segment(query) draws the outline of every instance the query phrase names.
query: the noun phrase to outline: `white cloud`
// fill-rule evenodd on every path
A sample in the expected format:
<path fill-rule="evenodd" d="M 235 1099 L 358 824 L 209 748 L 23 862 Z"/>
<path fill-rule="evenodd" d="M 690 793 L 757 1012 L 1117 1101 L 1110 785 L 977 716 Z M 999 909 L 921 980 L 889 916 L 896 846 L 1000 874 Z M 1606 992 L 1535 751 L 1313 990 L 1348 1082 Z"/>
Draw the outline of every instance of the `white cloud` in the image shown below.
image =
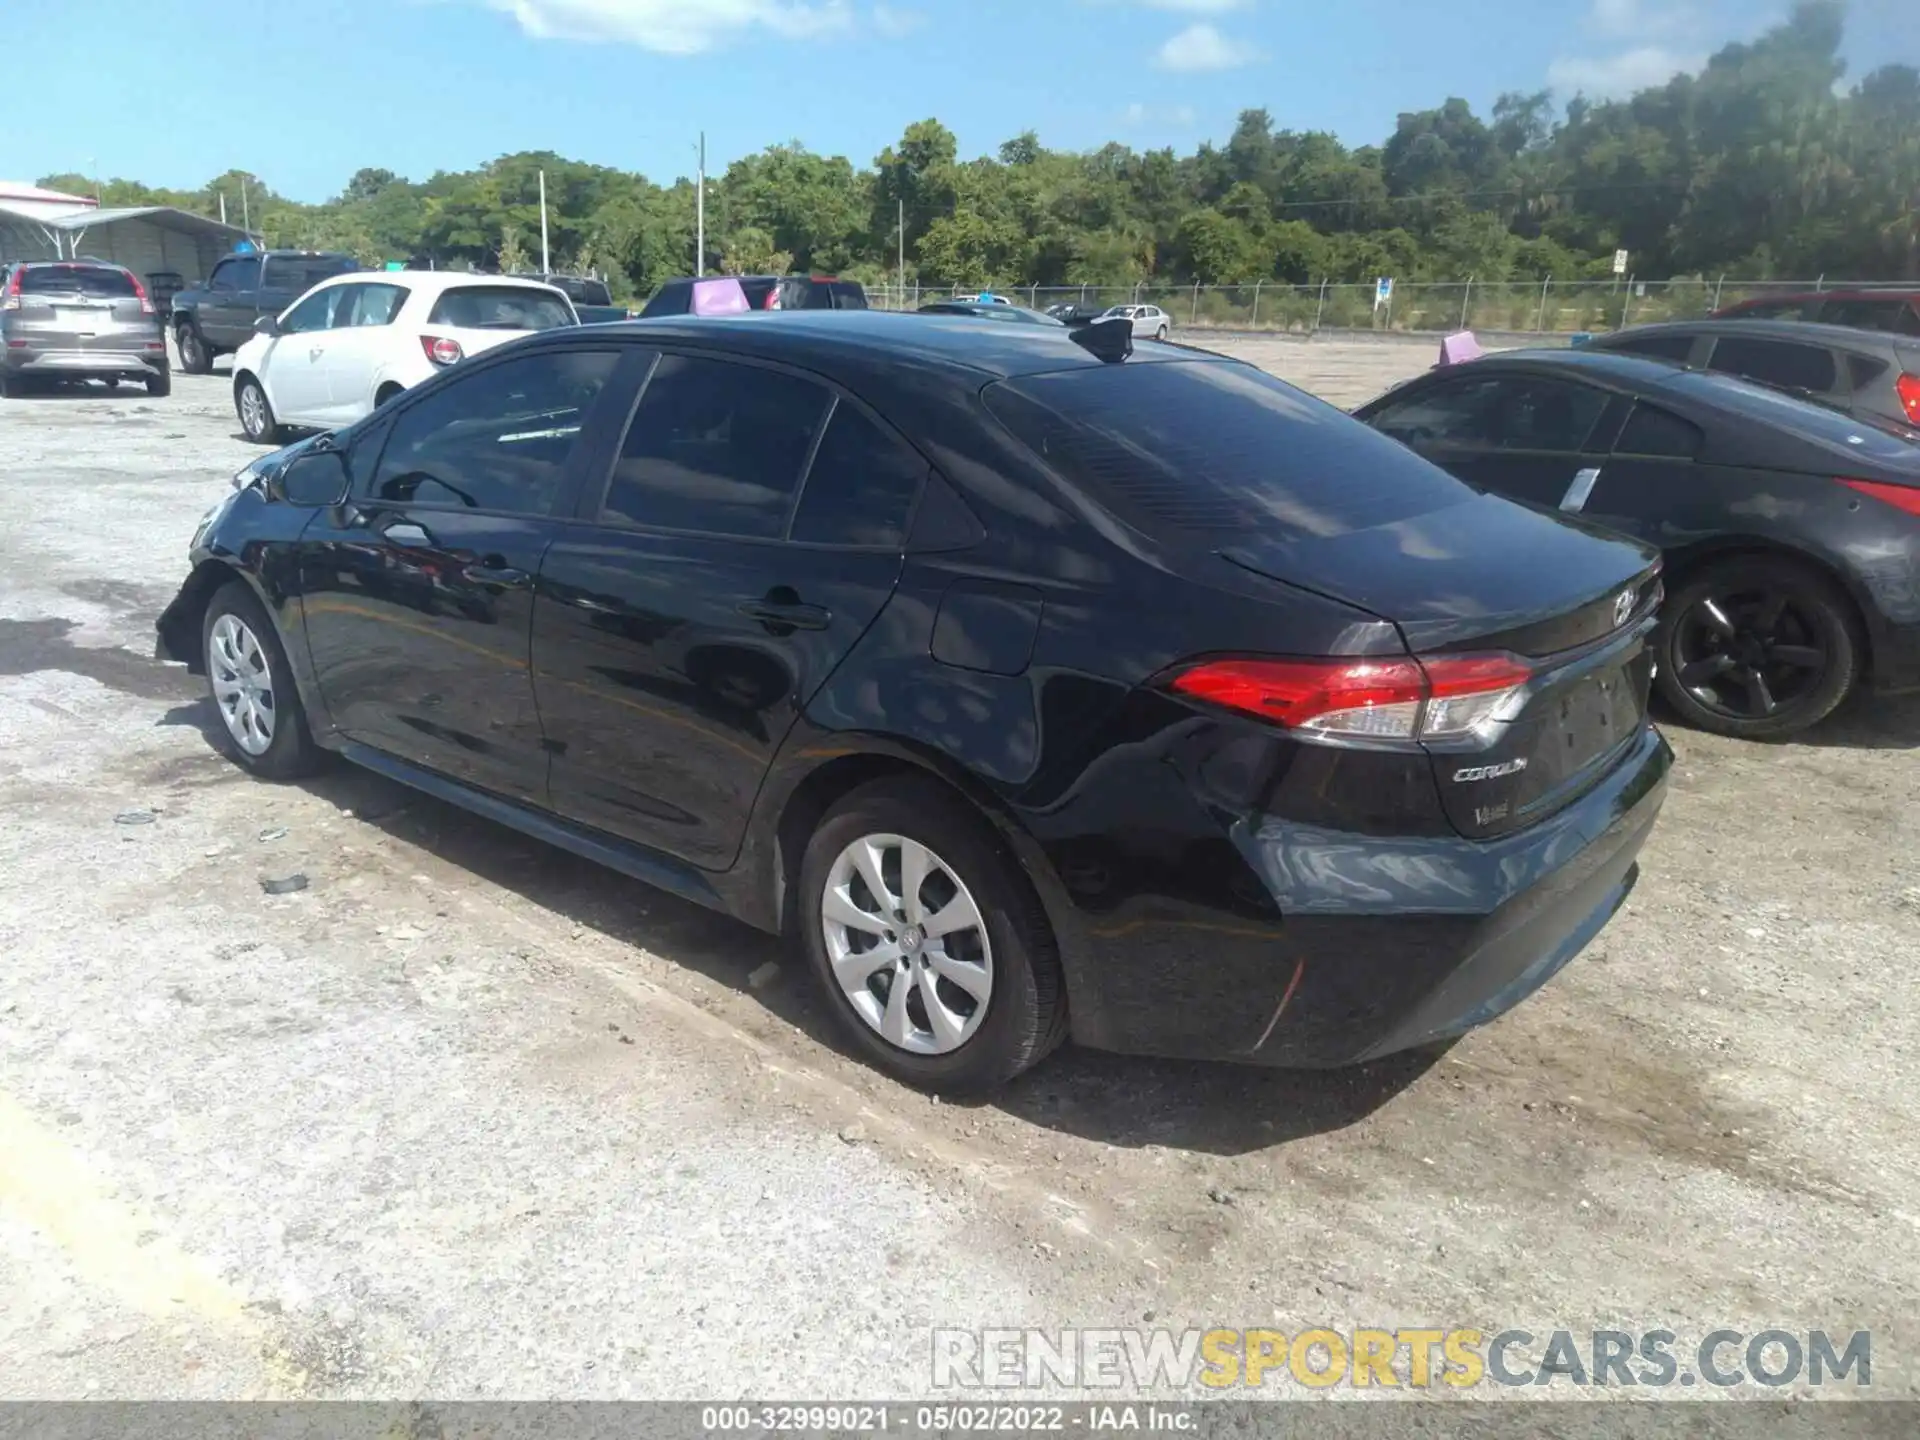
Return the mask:
<path fill-rule="evenodd" d="M 1704 54 L 1686 53 L 1658 44 L 1642 46 L 1605 57 L 1570 57 L 1557 59 L 1548 66 L 1548 82 L 1559 91 L 1584 93 L 1593 98 L 1623 97 L 1643 88 L 1661 85 L 1677 73 L 1698 71 L 1706 64 Z"/>
<path fill-rule="evenodd" d="M 923 27 L 927 22 L 927 18 L 922 12 L 877 3 L 873 8 L 873 19 L 875 27 L 881 34 L 889 38 L 902 38 Z"/>
<path fill-rule="evenodd" d="M 525 32 L 536 38 L 625 43 L 672 56 L 698 53 L 758 27 L 794 39 L 848 28 L 853 18 L 847 0 L 482 0 L 489 8 L 511 15 Z"/>
<path fill-rule="evenodd" d="M 1169 38 L 1158 50 L 1154 63 L 1165 69 L 1186 72 L 1223 70 L 1243 65 L 1252 57 L 1247 48 L 1230 40 L 1210 23 L 1196 23 Z"/>
<path fill-rule="evenodd" d="M 1197 119 L 1193 107 L 1184 105 L 1165 107 L 1150 106 L 1140 102 L 1132 102 L 1123 113 L 1124 122 L 1133 128 L 1151 125 L 1164 127 L 1191 128 Z"/>

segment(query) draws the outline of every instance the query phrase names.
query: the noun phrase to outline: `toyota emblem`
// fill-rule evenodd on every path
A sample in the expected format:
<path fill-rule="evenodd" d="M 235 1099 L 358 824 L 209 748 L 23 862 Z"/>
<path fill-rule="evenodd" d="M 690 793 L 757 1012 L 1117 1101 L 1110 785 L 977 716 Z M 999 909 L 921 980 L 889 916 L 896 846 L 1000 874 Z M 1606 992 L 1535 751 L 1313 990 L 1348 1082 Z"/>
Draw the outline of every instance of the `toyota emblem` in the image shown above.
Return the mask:
<path fill-rule="evenodd" d="M 1635 609 L 1635 592 L 1630 589 L 1619 593 L 1614 603 L 1613 617 L 1616 628 L 1625 624 Z"/>

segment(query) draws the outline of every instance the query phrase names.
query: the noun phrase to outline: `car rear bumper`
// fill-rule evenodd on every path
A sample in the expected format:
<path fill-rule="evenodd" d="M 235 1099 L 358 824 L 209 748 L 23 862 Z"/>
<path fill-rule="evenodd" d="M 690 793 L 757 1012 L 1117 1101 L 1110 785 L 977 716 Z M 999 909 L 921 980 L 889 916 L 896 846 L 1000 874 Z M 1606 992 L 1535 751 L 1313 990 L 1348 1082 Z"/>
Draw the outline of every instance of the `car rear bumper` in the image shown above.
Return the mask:
<path fill-rule="evenodd" d="M 156 336 L 152 343 L 156 348 L 145 348 L 148 342 L 134 342 L 110 348 L 7 347 L 3 353 L 6 372 L 12 375 L 57 377 L 64 376 L 128 375 L 139 376 L 163 373 L 169 368 L 163 341 Z"/>
<path fill-rule="evenodd" d="M 1577 802 L 1522 832 L 1485 842 L 1434 836 L 1394 839 L 1338 833 L 1267 819 L 1234 826 L 1233 846 L 1277 906 L 1278 918 L 1265 924 L 1240 914 L 1184 914 L 1154 923 L 1156 940 L 1136 921 L 1123 942 L 1096 929 L 1078 939 L 1089 959 L 1073 995 L 1076 1039 L 1125 1052 L 1303 1067 L 1328 1067 L 1362 1062 L 1457 1035 L 1500 1016 L 1540 988 L 1588 944 L 1622 904 L 1637 878 L 1637 859 L 1664 800 L 1672 753 L 1658 732 L 1647 726 L 1604 780 Z"/>

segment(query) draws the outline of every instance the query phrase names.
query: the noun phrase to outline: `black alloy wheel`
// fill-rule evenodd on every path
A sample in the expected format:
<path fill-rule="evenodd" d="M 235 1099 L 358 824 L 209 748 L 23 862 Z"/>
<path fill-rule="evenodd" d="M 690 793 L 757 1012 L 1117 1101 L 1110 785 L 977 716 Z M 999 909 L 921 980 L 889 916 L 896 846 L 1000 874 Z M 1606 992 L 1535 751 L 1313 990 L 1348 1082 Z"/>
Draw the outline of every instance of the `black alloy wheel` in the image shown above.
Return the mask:
<path fill-rule="evenodd" d="M 1824 576 L 1786 557 L 1759 556 L 1732 559 L 1700 572 L 1670 597 L 1661 623 L 1659 683 L 1663 694 L 1687 722 L 1713 732 L 1741 738 L 1780 738 L 1803 730 L 1829 715 L 1855 686 L 1862 649 L 1851 605 Z"/>

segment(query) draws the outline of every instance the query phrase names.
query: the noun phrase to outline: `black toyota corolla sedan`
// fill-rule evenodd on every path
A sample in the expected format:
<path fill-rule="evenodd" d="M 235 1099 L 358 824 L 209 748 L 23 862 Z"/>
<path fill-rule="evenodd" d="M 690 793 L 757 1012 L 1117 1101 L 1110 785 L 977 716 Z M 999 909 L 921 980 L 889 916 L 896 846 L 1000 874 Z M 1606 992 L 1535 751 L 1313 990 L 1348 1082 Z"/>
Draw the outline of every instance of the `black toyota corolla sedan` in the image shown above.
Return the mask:
<path fill-rule="evenodd" d="M 1504 353 L 1429 372 L 1358 409 L 1358 416 L 1478 488 L 1540 506 L 1575 512 L 1664 549 L 1668 602 L 1656 643 L 1660 692 L 1688 723 L 1723 734 L 1756 739 L 1790 736 L 1826 717 L 1863 683 L 1885 693 L 1920 689 L 1920 450 L 1912 431 L 1853 417 L 1773 389 L 1657 359 L 1584 349 Z"/>
<path fill-rule="evenodd" d="M 555 330 L 463 362 L 346 430 L 259 462 L 193 539 L 191 576 L 159 623 L 162 652 L 205 672 L 235 759 L 264 778 L 296 777 L 326 751 L 795 941 L 854 1045 L 896 1077 L 948 1089 L 991 1087 L 1034 1063 L 1064 1037 L 1121 1051 L 1327 1067 L 1432 1044 L 1496 1017 L 1540 986 L 1595 935 L 1626 897 L 1663 794 L 1671 754 L 1646 719 L 1658 557 L 1641 544 L 1483 494 L 1345 415 L 1245 365 L 1170 346 L 1132 351 L 1123 326 L 1064 331 L 911 314 L 794 314 Z"/>

